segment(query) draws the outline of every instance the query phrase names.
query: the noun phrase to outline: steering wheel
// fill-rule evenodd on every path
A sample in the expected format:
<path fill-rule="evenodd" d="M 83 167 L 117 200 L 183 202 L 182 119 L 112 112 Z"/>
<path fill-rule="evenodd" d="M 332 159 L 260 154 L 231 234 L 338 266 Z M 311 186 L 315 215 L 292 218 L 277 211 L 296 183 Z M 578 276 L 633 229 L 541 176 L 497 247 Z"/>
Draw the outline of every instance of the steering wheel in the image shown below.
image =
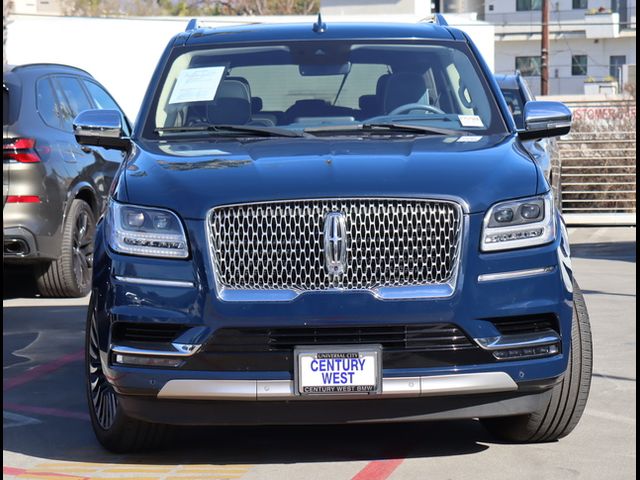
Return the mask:
<path fill-rule="evenodd" d="M 414 110 L 423 110 L 426 112 L 441 114 L 445 114 L 445 112 L 435 106 L 417 103 L 411 103 L 402 105 L 392 110 L 388 115 L 395 115 L 408 112 Z"/>

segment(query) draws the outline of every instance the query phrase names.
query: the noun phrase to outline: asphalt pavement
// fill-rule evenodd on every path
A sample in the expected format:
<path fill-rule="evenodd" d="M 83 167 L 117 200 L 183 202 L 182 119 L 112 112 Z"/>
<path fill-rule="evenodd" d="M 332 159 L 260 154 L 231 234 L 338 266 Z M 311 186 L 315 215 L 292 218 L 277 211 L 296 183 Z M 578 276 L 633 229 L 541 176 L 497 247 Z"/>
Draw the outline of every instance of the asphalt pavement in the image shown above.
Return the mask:
<path fill-rule="evenodd" d="M 82 352 L 87 298 L 67 300 L 37 298 L 31 280 L 20 272 L 5 270 L 3 288 L 3 475 L 4 479 L 99 480 L 112 479 L 212 480 L 223 479 L 264 480 L 343 480 L 537 479 L 630 479 L 636 477 L 636 228 L 571 228 L 573 263 L 578 281 L 585 294 L 592 325 L 594 345 L 594 373 L 590 398 L 584 416 L 573 434 L 555 443 L 523 445 L 504 444 L 491 437 L 476 420 L 405 424 L 295 427 L 181 428 L 168 447 L 159 452 L 131 455 L 114 455 L 102 450 L 91 432 L 83 386 Z"/>

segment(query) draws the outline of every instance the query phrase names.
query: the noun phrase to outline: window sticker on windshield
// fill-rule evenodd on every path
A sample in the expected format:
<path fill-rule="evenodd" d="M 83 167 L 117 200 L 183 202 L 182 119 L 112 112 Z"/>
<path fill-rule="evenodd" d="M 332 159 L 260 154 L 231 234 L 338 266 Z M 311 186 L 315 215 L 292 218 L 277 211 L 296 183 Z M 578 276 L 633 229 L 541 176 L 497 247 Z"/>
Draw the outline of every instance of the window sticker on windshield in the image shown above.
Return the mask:
<path fill-rule="evenodd" d="M 222 66 L 213 66 L 215 67 L 196 68 L 183 70 L 179 75 L 169 100 L 169 104 L 204 101 L 213 101 L 225 71 L 226 67 Z"/>
<path fill-rule="evenodd" d="M 458 115 L 460 123 L 464 127 L 485 127 L 480 117 L 476 115 Z"/>

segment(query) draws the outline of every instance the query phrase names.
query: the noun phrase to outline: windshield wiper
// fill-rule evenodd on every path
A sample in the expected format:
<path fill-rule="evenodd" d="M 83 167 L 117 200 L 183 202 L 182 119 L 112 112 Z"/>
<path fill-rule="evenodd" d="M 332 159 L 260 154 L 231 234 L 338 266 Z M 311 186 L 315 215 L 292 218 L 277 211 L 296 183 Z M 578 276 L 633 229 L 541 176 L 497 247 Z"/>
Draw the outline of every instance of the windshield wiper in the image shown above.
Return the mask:
<path fill-rule="evenodd" d="M 393 123 L 363 123 L 365 124 L 345 125 L 340 125 L 308 128 L 303 131 L 312 134 L 348 132 L 379 133 L 398 132 L 416 133 L 442 135 L 464 135 L 468 132 L 449 129 L 416 125 L 412 125 Z"/>
<path fill-rule="evenodd" d="M 243 133 L 261 136 L 294 137 L 303 137 L 304 133 L 283 128 L 274 127 L 270 127 L 235 125 L 199 125 L 197 126 L 171 127 L 162 127 L 155 130 L 156 133 L 161 132 L 173 133 L 188 132 L 201 132 L 224 133 Z"/>

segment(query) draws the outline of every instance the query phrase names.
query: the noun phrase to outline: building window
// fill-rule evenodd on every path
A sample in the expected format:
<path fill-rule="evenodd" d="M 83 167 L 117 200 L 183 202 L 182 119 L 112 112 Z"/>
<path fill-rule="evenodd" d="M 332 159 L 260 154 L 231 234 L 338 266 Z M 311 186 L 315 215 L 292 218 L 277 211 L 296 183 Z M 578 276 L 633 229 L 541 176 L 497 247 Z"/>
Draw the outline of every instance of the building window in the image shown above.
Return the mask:
<path fill-rule="evenodd" d="M 515 57 L 515 66 L 516 70 L 520 72 L 524 76 L 539 76 L 541 73 L 541 56 L 523 56 L 521 57 Z"/>
<path fill-rule="evenodd" d="M 609 68 L 609 75 L 613 77 L 617 80 L 618 79 L 623 65 L 626 64 L 626 55 L 615 55 L 610 57 Z"/>
<path fill-rule="evenodd" d="M 587 75 L 587 55 L 573 55 L 571 59 L 571 76 L 583 76 Z"/>
<path fill-rule="evenodd" d="M 542 10 L 542 0 L 516 0 L 516 11 L 527 11 Z"/>
<path fill-rule="evenodd" d="M 572 8 L 575 9 L 587 9 L 588 7 L 588 0 L 572 0 Z"/>

